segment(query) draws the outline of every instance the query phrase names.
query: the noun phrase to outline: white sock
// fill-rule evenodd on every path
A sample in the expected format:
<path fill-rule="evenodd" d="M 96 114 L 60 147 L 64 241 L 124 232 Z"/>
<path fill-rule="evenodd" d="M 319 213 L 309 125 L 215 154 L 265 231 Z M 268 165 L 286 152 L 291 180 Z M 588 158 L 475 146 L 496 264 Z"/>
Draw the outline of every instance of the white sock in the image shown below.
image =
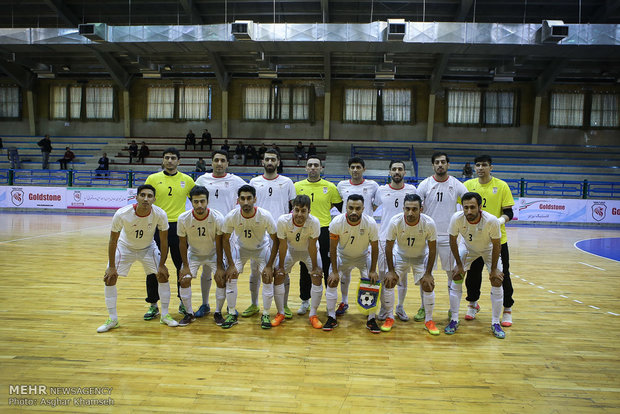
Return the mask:
<path fill-rule="evenodd" d="M 216 306 L 215 313 L 221 313 L 226 297 L 226 288 L 224 288 L 216 287 Z"/>
<path fill-rule="evenodd" d="M 202 296 L 202 304 L 207 305 L 209 304 L 209 300 L 210 290 L 212 282 L 212 278 L 210 269 L 208 270 L 204 265 L 202 273 L 200 280 Z"/>
<path fill-rule="evenodd" d="M 110 319 L 114 320 L 118 320 L 117 310 L 116 306 L 117 300 L 117 290 L 116 285 L 112 286 L 104 286 L 105 301 L 109 314 Z"/>
<path fill-rule="evenodd" d="M 420 283 L 419 289 L 420 291 L 421 304 L 421 308 L 425 308 L 424 295 L 425 292 L 424 292 L 422 287 Z"/>
<path fill-rule="evenodd" d="M 171 295 L 169 282 L 164 283 L 158 283 L 158 292 L 160 297 L 161 309 L 161 316 L 163 317 L 169 313 L 169 306 Z"/>
<path fill-rule="evenodd" d="M 343 303 L 348 304 L 348 297 L 349 287 L 351 279 L 349 274 L 349 276 L 347 277 L 342 277 L 340 283 L 341 292 L 342 300 Z"/>
<path fill-rule="evenodd" d="M 375 319 L 376 317 L 376 313 L 372 313 L 368 315 L 367 320 Z"/>
<path fill-rule="evenodd" d="M 311 306 L 310 310 L 309 317 L 316 315 L 322 298 L 323 289 L 323 285 L 321 284 L 317 286 L 317 285 L 312 284 L 311 289 Z"/>
<path fill-rule="evenodd" d="M 285 288 L 284 292 L 283 301 L 283 305 L 286 306 L 288 305 L 288 301 L 290 286 L 290 278 L 288 274 L 287 273 L 284 283 L 284 288 Z"/>
<path fill-rule="evenodd" d="M 325 293 L 326 300 L 327 314 L 333 318 L 336 318 L 335 312 L 337 300 L 338 292 L 337 293 L 337 288 L 328 286 L 326 289 L 326 295 Z"/>
<path fill-rule="evenodd" d="M 462 289 L 463 283 L 458 284 L 452 281 L 450 292 L 450 302 L 451 320 L 459 321 L 459 310 L 462 294 Z"/>
<path fill-rule="evenodd" d="M 503 311 L 504 312 L 512 313 L 511 312 L 511 307 L 505 307 Z"/>
<path fill-rule="evenodd" d="M 399 308 L 403 308 L 405 297 L 406 299 L 407 289 L 407 282 L 406 275 L 404 278 L 400 278 L 397 286 L 398 294 L 398 306 Z"/>
<path fill-rule="evenodd" d="M 226 295 L 228 314 L 235 314 L 236 309 L 237 291 L 237 283 L 238 279 L 232 279 L 226 283 Z"/>
<path fill-rule="evenodd" d="M 180 287 L 180 296 L 183 303 L 188 313 L 193 314 L 193 312 L 191 300 L 192 293 L 191 291 L 191 287 L 186 288 Z"/>
<path fill-rule="evenodd" d="M 251 304 L 258 306 L 258 300 L 261 281 L 259 271 L 253 267 L 252 267 L 250 276 L 249 281 L 249 287 L 251 295 Z"/>
<path fill-rule="evenodd" d="M 284 302 L 285 286 L 284 284 L 280 284 L 278 285 L 274 285 L 274 299 L 276 304 L 277 312 L 281 314 L 284 314 Z"/>
<path fill-rule="evenodd" d="M 451 286 L 451 281 L 452 283 L 451 276 L 451 272 L 446 271 L 447 279 L 447 283 L 448 295 L 450 294 Z"/>
<path fill-rule="evenodd" d="M 269 315 L 269 313 L 272 303 L 274 296 L 274 287 L 273 283 L 269 284 L 267 284 L 263 283 L 263 290 L 262 294 L 263 302 L 263 315 Z"/>
<path fill-rule="evenodd" d="M 425 322 L 432 320 L 432 315 L 434 306 L 435 296 L 435 292 L 433 291 L 431 292 L 423 292 L 423 303 L 425 311 Z"/>
<path fill-rule="evenodd" d="M 394 288 L 384 288 L 382 291 L 383 300 L 382 305 L 383 310 L 387 311 L 387 317 L 394 319 L 394 312 L 393 314 L 394 307 L 395 295 Z"/>
<path fill-rule="evenodd" d="M 500 322 L 500 316 L 502 312 L 503 304 L 503 287 L 491 287 L 491 291 L 492 315 L 492 325 Z"/>

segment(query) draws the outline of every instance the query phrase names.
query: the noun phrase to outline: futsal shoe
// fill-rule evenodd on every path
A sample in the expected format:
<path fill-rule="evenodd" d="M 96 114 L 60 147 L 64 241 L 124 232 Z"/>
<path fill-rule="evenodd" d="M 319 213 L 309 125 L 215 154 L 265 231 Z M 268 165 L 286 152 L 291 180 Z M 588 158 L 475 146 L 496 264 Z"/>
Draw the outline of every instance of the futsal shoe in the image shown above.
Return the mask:
<path fill-rule="evenodd" d="M 260 309 L 257 305 L 251 304 L 247 309 L 242 312 L 241 316 L 244 317 L 248 317 L 252 316 L 260 311 Z"/>
<path fill-rule="evenodd" d="M 394 320 L 393 318 L 387 317 L 382 325 L 380 329 L 384 332 L 390 332 L 394 324 Z"/>
<path fill-rule="evenodd" d="M 492 332 L 496 338 L 500 339 L 504 339 L 505 337 L 505 333 L 501 327 L 500 324 L 492 324 L 491 329 Z"/>
<path fill-rule="evenodd" d="M 310 306 L 310 301 L 308 300 L 302 300 L 300 307 L 297 312 L 298 315 L 303 315 L 309 310 Z"/>
<path fill-rule="evenodd" d="M 480 310 L 480 307 L 478 303 L 476 302 L 475 306 L 473 306 L 470 304 L 468 305 L 468 309 L 466 314 L 465 317 L 466 320 L 474 320 L 477 314 Z"/>
<path fill-rule="evenodd" d="M 328 316 L 328 318 L 325 324 L 324 323 L 322 329 L 325 331 L 330 331 L 334 329 L 334 328 L 338 326 L 337 320 L 334 318 L 330 316 Z"/>
<path fill-rule="evenodd" d="M 347 303 L 341 302 L 335 312 L 336 314 L 336 316 L 340 316 L 344 315 L 349 307 L 349 306 Z"/>
<path fill-rule="evenodd" d="M 238 324 L 238 315 L 236 314 L 228 314 L 221 326 L 224 329 L 228 329 L 237 324 Z"/>
<path fill-rule="evenodd" d="M 170 327 L 176 327 L 180 324 L 177 321 L 172 318 L 170 314 L 166 314 L 160 318 L 160 323 L 163 324 L 167 325 Z"/>
<path fill-rule="evenodd" d="M 401 306 L 397 306 L 396 311 L 396 315 L 401 321 L 406 322 L 410 319 L 404 310 L 405 309 Z"/>
<path fill-rule="evenodd" d="M 426 320 L 425 319 L 425 309 L 421 307 L 419 309 L 414 317 L 414 321 L 418 322 Z"/>
<path fill-rule="evenodd" d="M 439 330 L 436 326 L 434 322 L 431 320 L 427 322 L 425 322 L 425 330 L 426 330 L 432 335 L 438 335 L 440 334 Z"/>
<path fill-rule="evenodd" d="M 263 314 L 261 318 L 261 328 L 264 329 L 270 329 L 272 326 L 269 315 L 267 315 Z"/>
<path fill-rule="evenodd" d="M 284 314 L 286 319 L 292 319 L 293 315 L 291 309 L 287 306 L 285 304 L 284 309 Z"/>
<path fill-rule="evenodd" d="M 511 327 L 512 325 L 512 318 L 511 311 L 504 310 L 502 317 L 501 326 L 504 327 Z"/>
<path fill-rule="evenodd" d="M 199 308 L 195 313 L 195 317 L 198 318 L 204 317 L 210 313 L 210 306 L 207 304 L 202 304 Z"/>
<path fill-rule="evenodd" d="M 97 332 L 100 333 L 106 332 L 112 329 L 118 328 L 120 326 L 118 322 L 118 320 L 113 320 L 109 317 L 104 324 L 97 328 Z"/>
<path fill-rule="evenodd" d="M 457 330 L 459 326 L 459 322 L 454 320 L 451 320 L 449 324 L 444 328 L 444 333 L 448 335 L 454 335 Z"/>
<path fill-rule="evenodd" d="M 318 316 L 316 315 L 314 315 L 310 317 L 309 320 L 313 328 L 317 329 L 321 329 L 323 326 L 323 325 L 318 318 Z"/>
<path fill-rule="evenodd" d="M 277 313 L 273 321 L 271 322 L 271 326 L 275 327 L 280 325 L 285 319 L 285 315 L 283 314 Z"/>
<path fill-rule="evenodd" d="M 377 324 L 376 320 L 377 319 L 373 318 L 369 320 L 367 320 L 366 326 L 368 330 L 372 333 L 379 333 L 382 331 L 381 330 Z"/>
<path fill-rule="evenodd" d="M 182 327 L 186 326 L 195 321 L 196 319 L 194 315 L 195 314 L 187 313 L 183 318 L 182 320 L 178 322 L 178 325 Z"/>
<path fill-rule="evenodd" d="M 224 319 L 221 313 L 222 312 L 215 312 L 213 315 L 214 320 L 216 325 L 221 327 L 224 322 Z"/>
<path fill-rule="evenodd" d="M 186 315 L 187 313 L 186 309 L 182 302 L 181 302 L 178 309 L 179 314 Z"/>
<path fill-rule="evenodd" d="M 158 316 L 159 315 L 159 311 L 157 306 L 155 305 L 151 305 L 149 309 L 144 315 L 144 320 L 151 320 Z"/>

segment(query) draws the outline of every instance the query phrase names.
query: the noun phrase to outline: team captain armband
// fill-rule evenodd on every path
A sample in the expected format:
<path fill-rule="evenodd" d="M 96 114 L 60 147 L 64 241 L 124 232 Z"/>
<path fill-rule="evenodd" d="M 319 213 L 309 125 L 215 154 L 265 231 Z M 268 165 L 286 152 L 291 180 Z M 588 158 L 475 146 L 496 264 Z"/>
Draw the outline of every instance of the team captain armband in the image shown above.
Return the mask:
<path fill-rule="evenodd" d="M 339 239 L 339 235 L 331 233 L 330 234 L 330 239 L 333 240 L 337 240 Z"/>

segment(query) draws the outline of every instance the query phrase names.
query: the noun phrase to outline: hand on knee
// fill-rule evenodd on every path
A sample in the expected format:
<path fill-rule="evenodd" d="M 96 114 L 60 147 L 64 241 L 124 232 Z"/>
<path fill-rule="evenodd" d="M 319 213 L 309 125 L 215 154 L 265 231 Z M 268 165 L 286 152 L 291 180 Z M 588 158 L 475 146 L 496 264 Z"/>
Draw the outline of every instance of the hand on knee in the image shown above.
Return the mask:
<path fill-rule="evenodd" d="M 105 286 L 115 286 L 117 282 L 118 277 L 117 273 L 116 275 L 108 275 L 104 276 L 104 280 Z"/>
<path fill-rule="evenodd" d="M 432 279 L 424 279 L 424 277 L 421 281 L 421 286 L 423 291 L 428 293 L 433 292 L 435 286 L 434 285 L 434 280 Z"/>
<path fill-rule="evenodd" d="M 188 288 L 191 286 L 191 282 L 192 278 L 191 275 L 185 275 L 180 278 L 180 286 L 183 288 Z"/>

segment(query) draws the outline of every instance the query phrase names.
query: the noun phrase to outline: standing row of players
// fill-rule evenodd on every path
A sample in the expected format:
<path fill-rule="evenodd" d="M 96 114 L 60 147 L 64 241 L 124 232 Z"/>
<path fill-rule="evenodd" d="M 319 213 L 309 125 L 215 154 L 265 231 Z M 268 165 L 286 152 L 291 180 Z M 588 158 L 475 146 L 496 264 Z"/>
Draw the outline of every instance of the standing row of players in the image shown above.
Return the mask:
<path fill-rule="evenodd" d="M 513 198 L 506 183 L 492 176 L 491 157 L 481 156 L 474 159 L 478 178 L 462 183 L 448 174 L 449 159 L 446 153 L 435 153 L 431 160 L 435 172 L 417 187 L 405 183 L 405 163 L 393 160 L 389 167 L 391 183 L 380 187 L 376 182 L 364 179 L 365 162 L 357 157 L 349 160 L 350 180 L 342 181 L 337 186 L 321 178 L 322 164 L 318 158 L 308 158 L 306 166 L 308 178 L 296 183 L 276 172 L 280 161 L 277 151 L 267 151 L 263 158 L 264 174 L 251 180 L 249 186 L 240 178 L 227 172 L 228 160 L 226 152 L 213 153 L 213 171 L 194 180 L 177 170 L 181 155 L 175 148 L 164 150 L 162 172 L 152 174 L 138 190 L 137 205 L 123 207 L 115 214 L 109 245 L 109 266 L 104 277 L 106 302 L 111 317 L 97 331 L 104 332 L 118 326 L 116 311 L 116 277 L 126 275 L 133 261 L 141 261 L 147 274 L 147 301 L 151 306 L 143 319 L 153 319 L 160 313 L 156 302 L 161 301 L 161 322 L 171 326 L 186 325 L 210 312 L 209 299 L 212 275 L 217 284 L 214 320 L 220 327 L 229 328 L 237 323 L 237 280 L 246 262 L 250 261 L 251 304 L 241 315 L 250 316 L 260 311 L 258 301 L 261 279 L 263 283 L 263 315 L 260 325 L 265 328 L 279 325 L 293 314 L 287 305 L 290 282 L 289 273 L 294 263 L 300 262 L 300 316 L 309 310 L 312 327 L 330 330 L 337 326 L 337 318 L 347 311 L 351 269 L 358 268 L 363 277 L 383 281 L 380 313 L 368 315 L 367 327 L 371 332 L 390 331 L 394 323 L 395 288 L 399 294 L 396 315 L 402 321 L 410 320 L 403 307 L 407 291 L 407 273 L 411 268 L 416 285 L 420 286 L 421 306 L 413 319 L 425 322 L 425 329 L 432 334 L 440 333 L 432 319 L 434 299 L 434 279 L 432 275 L 437 251 L 447 276 L 451 320 L 443 332 L 454 334 L 459 326 L 459 307 L 465 270 L 469 305 L 465 319 L 473 320 L 478 312 L 482 267 L 487 264 L 491 280 L 492 332 L 499 338 L 505 337 L 501 326 L 511 326 L 512 289 L 508 269 L 508 253 L 504 223 L 512 218 Z M 169 314 L 170 290 L 165 262 L 169 246 L 176 269 L 182 321 L 177 323 Z M 202 304 L 194 314 L 191 305 L 191 282 L 201 268 Z M 324 324 L 319 321 L 317 311 L 322 295 L 324 279 L 326 284 L 327 319 Z M 347 200 L 345 212 L 332 220 L 330 209 L 341 208 L 343 199 Z M 371 212 L 382 205 L 381 225 L 377 226 Z M 273 298 L 278 312 L 272 322 L 269 315 Z M 185 200 L 189 194 L 193 209 L 185 212 Z M 341 286 L 341 303 L 337 301 L 337 284 Z M 223 318 L 222 309 L 227 300 L 227 317 Z M 385 321 L 379 329 L 376 319 Z M 456 241 L 459 233 L 462 237 L 460 246 Z M 464 212 L 457 208 L 460 199 Z M 154 234 L 157 245 L 150 243 Z"/>

